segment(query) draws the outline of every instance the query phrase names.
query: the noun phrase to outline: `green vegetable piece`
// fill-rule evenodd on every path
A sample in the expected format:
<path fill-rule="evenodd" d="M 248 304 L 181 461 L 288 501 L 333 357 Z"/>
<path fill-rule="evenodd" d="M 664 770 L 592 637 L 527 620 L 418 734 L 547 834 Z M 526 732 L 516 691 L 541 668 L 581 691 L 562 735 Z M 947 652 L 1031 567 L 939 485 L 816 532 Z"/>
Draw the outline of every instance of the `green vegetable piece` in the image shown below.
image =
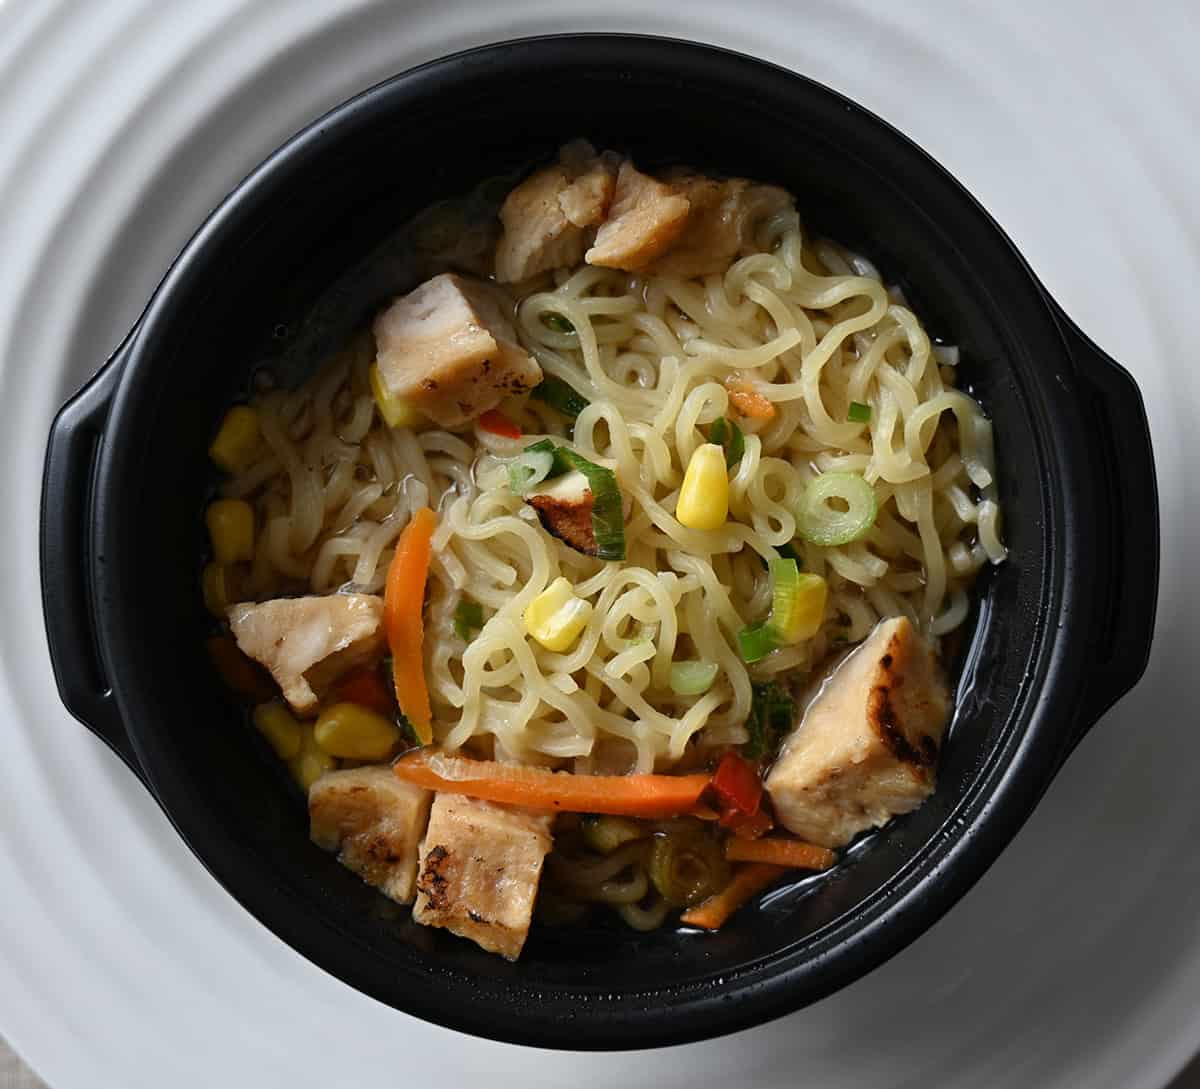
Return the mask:
<path fill-rule="evenodd" d="M 541 314 L 541 321 L 545 326 L 553 331 L 563 334 L 574 334 L 576 331 L 574 325 L 563 315 L 553 311 L 548 311 Z"/>
<path fill-rule="evenodd" d="M 773 754 L 783 736 L 793 725 L 796 715 L 796 706 L 786 688 L 777 682 L 752 683 L 752 705 L 746 724 L 749 739 L 743 747 L 743 752 L 746 757 L 753 760 L 764 759 Z"/>
<path fill-rule="evenodd" d="M 546 374 L 541 382 L 532 392 L 531 397 L 545 403 L 555 410 L 572 419 L 576 417 L 591 403 L 575 390 L 570 384 L 554 375 Z"/>
<path fill-rule="evenodd" d="M 700 660 L 672 662 L 669 674 L 669 685 L 677 695 L 696 696 L 704 694 L 711 688 L 718 674 L 719 666 L 714 662 Z"/>
<path fill-rule="evenodd" d="M 551 451 L 537 450 L 531 446 L 511 461 L 508 466 L 509 489 L 515 494 L 523 495 L 545 480 L 552 474 L 555 464 L 555 457 L 551 443 Z"/>
<path fill-rule="evenodd" d="M 811 543 L 823 546 L 837 546 L 855 541 L 866 535 L 874 524 L 877 513 L 877 501 L 874 488 L 858 474 L 837 472 L 821 474 L 809 484 L 797 510 L 797 530 L 800 537 Z M 845 510 L 835 509 L 830 503 L 839 499 L 845 506 Z"/>
<path fill-rule="evenodd" d="M 569 467 L 583 473 L 586 478 L 593 497 L 592 525 L 597 547 L 596 555 L 603 560 L 624 560 L 626 553 L 623 503 L 615 475 L 611 470 L 595 464 L 570 449 L 559 447 L 557 454 Z"/>
<path fill-rule="evenodd" d="M 675 907 L 687 907 L 703 900 L 719 891 L 729 883 L 730 869 L 720 842 L 697 821 L 681 820 L 671 824 L 655 838 L 648 861 L 648 874 L 652 883 L 666 902 Z"/>
<path fill-rule="evenodd" d="M 870 421 L 872 413 L 871 406 L 860 402 L 855 401 L 850 404 L 847 416 L 848 421 L 859 423 L 866 423 Z"/>
<path fill-rule="evenodd" d="M 482 628 L 484 622 L 482 607 L 479 603 L 463 599 L 458 604 L 453 619 L 453 627 L 456 635 L 465 642 L 469 642 L 474 632 Z"/>
<path fill-rule="evenodd" d="M 763 659 L 779 646 L 775 633 L 768 626 L 765 622 L 761 621 L 744 628 L 737 633 L 739 651 L 744 662 L 752 664 Z"/>
<path fill-rule="evenodd" d="M 733 468 L 741 459 L 745 452 L 745 436 L 736 421 L 725 417 L 720 417 L 711 424 L 708 437 L 709 442 L 724 447 L 726 455 L 726 462 L 727 468 Z"/>
<path fill-rule="evenodd" d="M 580 822 L 580 834 L 586 845 L 601 854 L 608 855 L 625 844 L 647 837 L 650 833 L 649 827 L 629 818 L 606 815 L 585 815 Z"/>

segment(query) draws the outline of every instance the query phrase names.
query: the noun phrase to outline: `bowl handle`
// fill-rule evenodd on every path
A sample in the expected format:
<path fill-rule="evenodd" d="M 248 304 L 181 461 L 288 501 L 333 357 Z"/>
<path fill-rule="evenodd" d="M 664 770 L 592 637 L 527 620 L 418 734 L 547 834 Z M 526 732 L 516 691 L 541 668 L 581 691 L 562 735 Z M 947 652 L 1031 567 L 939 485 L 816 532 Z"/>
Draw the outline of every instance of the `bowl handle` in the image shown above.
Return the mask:
<path fill-rule="evenodd" d="M 1156 477 L 1149 426 L 1140 390 L 1130 374 L 1096 345 L 1056 306 L 1068 347 L 1090 397 L 1083 409 L 1090 415 L 1095 443 L 1093 455 L 1101 473 L 1102 487 L 1098 546 L 1108 557 L 1106 584 L 1094 587 L 1107 598 L 1095 636 L 1091 681 L 1084 695 L 1081 736 L 1142 677 L 1149 660 L 1157 605 L 1160 536 Z"/>
<path fill-rule="evenodd" d="M 44 468 L 40 530 L 42 601 L 52 666 L 59 694 L 69 712 L 102 740 L 145 782 L 145 776 L 123 724 L 104 670 L 94 628 L 96 614 L 91 574 L 94 544 L 92 533 L 92 496 L 96 465 L 112 396 L 136 335 L 135 327 L 91 381 L 60 410 L 51 427 Z"/>

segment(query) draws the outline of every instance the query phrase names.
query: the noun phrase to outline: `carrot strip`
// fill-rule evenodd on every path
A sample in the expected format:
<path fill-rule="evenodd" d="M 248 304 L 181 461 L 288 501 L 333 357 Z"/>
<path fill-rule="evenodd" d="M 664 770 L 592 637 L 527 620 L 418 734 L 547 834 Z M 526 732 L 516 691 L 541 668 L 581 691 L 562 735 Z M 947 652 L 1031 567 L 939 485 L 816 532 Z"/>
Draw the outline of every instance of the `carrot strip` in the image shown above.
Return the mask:
<path fill-rule="evenodd" d="M 601 813 L 650 818 L 677 816 L 692 811 L 709 781 L 709 775 L 580 775 L 535 767 L 482 761 L 425 750 L 417 750 L 403 756 L 392 768 L 399 779 L 431 790 L 457 793 L 498 803 L 557 812 Z"/>
<path fill-rule="evenodd" d="M 813 870 L 824 870 L 832 866 L 838 858 L 835 852 L 800 840 L 777 838 L 745 839 L 730 838 L 726 845 L 726 858 L 731 861 L 765 863 L 780 866 Z"/>
<path fill-rule="evenodd" d="M 760 420 L 770 420 L 776 415 L 776 409 L 773 403 L 755 388 L 754 383 L 739 374 L 732 374 L 725 380 L 730 402 L 739 413 L 750 418 Z"/>
<path fill-rule="evenodd" d="M 784 867 L 760 863 L 741 866 L 725 888 L 682 914 L 681 922 L 687 925 L 713 930 L 719 929 L 730 916 L 752 897 L 766 888 L 786 872 Z"/>
<path fill-rule="evenodd" d="M 522 430 L 518 425 L 496 409 L 490 409 L 481 414 L 478 420 L 481 429 L 494 435 L 512 439 L 519 439 L 522 435 Z"/>
<path fill-rule="evenodd" d="M 424 597 L 431 552 L 431 539 L 437 518 L 428 507 L 415 511 L 400 537 L 387 576 L 384 599 L 384 625 L 393 661 L 393 679 L 399 708 L 412 725 L 418 739 L 425 745 L 432 741 L 432 717 L 422 655 Z"/>

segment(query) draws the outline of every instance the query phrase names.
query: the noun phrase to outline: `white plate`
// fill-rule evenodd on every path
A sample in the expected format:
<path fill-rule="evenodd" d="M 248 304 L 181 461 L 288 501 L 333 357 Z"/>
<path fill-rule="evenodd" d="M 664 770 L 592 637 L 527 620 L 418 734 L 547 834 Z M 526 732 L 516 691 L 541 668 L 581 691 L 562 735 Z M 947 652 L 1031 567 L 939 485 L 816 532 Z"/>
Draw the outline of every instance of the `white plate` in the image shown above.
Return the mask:
<path fill-rule="evenodd" d="M 0 1028 L 57 1089 L 242 1086 L 459 1085 L 478 1080 L 529 1086 L 906 1086 L 1073 1085 L 1160 1088 L 1200 1043 L 1195 711 L 1187 687 L 1197 623 L 1184 561 L 1198 532 L 1195 317 L 1200 178 L 1195 7 L 1187 1 L 1139 6 L 1031 1 L 970 10 L 960 3 L 788 5 L 767 0 L 652 6 L 644 0 L 386 3 L 44 3 L 10 1 L 0 12 L 0 482 L 7 524 L 0 541 Z M 301 959 L 251 919 L 202 870 L 134 779 L 57 704 L 42 634 L 36 544 L 41 453 L 53 409 L 94 369 L 131 323 L 174 254 L 221 195 L 291 131 L 353 92 L 417 62 L 483 41 L 565 29 L 637 29 L 723 43 L 805 71 L 883 114 L 937 156 L 996 214 L 1067 311 L 1142 382 L 1154 428 L 1163 500 L 1163 588 L 1156 653 L 1145 682 L 1091 733 L 1009 852 L 944 921 L 886 967 L 816 1007 L 736 1037 L 659 1053 L 580 1057 L 491 1044 L 427 1026 L 362 997 Z"/>

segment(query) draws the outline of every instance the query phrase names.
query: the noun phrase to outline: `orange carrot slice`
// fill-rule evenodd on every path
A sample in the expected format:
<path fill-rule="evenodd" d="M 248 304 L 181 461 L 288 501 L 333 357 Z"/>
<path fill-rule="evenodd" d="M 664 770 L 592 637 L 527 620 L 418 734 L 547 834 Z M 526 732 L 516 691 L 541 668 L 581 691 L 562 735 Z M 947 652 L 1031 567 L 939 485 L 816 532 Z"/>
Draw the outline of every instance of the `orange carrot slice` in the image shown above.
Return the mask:
<path fill-rule="evenodd" d="M 756 388 L 756 383 L 735 372 L 725 380 L 730 402 L 741 415 L 758 420 L 770 420 L 776 415 L 775 405 Z"/>
<path fill-rule="evenodd" d="M 424 671 L 422 650 L 424 597 L 431 552 L 431 539 L 437 518 L 431 509 L 421 508 L 415 512 L 400 536 L 387 576 L 384 599 L 384 625 L 393 662 L 393 679 L 398 703 L 422 744 L 432 741 L 432 716 Z"/>
<path fill-rule="evenodd" d="M 417 750 L 403 756 L 392 768 L 400 779 L 431 790 L 450 792 L 499 803 L 549 811 L 611 814 L 654 819 L 681 815 L 693 810 L 709 781 L 709 775 L 581 775 L 528 766 L 481 761 L 427 750 Z"/>
<path fill-rule="evenodd" d="M 730 838 L 726 845 L 726 858 L 731 861 L 763 863 L 792 868 L 815 870 L 829 869 L 836 861 L 838 856 L 831 850 L 798 840 L 773 837 L 754 839 Z"/>
<path fill-rule="evenodd" d="M 713 930 L 719 929 L 738 909 L 752 897 L 766 888 L 786 872 L 784 867 L 760 863 L 740 867 L 725 888 L 684 913 L 681 917 L 681 922 L 687 925 Z"/>

